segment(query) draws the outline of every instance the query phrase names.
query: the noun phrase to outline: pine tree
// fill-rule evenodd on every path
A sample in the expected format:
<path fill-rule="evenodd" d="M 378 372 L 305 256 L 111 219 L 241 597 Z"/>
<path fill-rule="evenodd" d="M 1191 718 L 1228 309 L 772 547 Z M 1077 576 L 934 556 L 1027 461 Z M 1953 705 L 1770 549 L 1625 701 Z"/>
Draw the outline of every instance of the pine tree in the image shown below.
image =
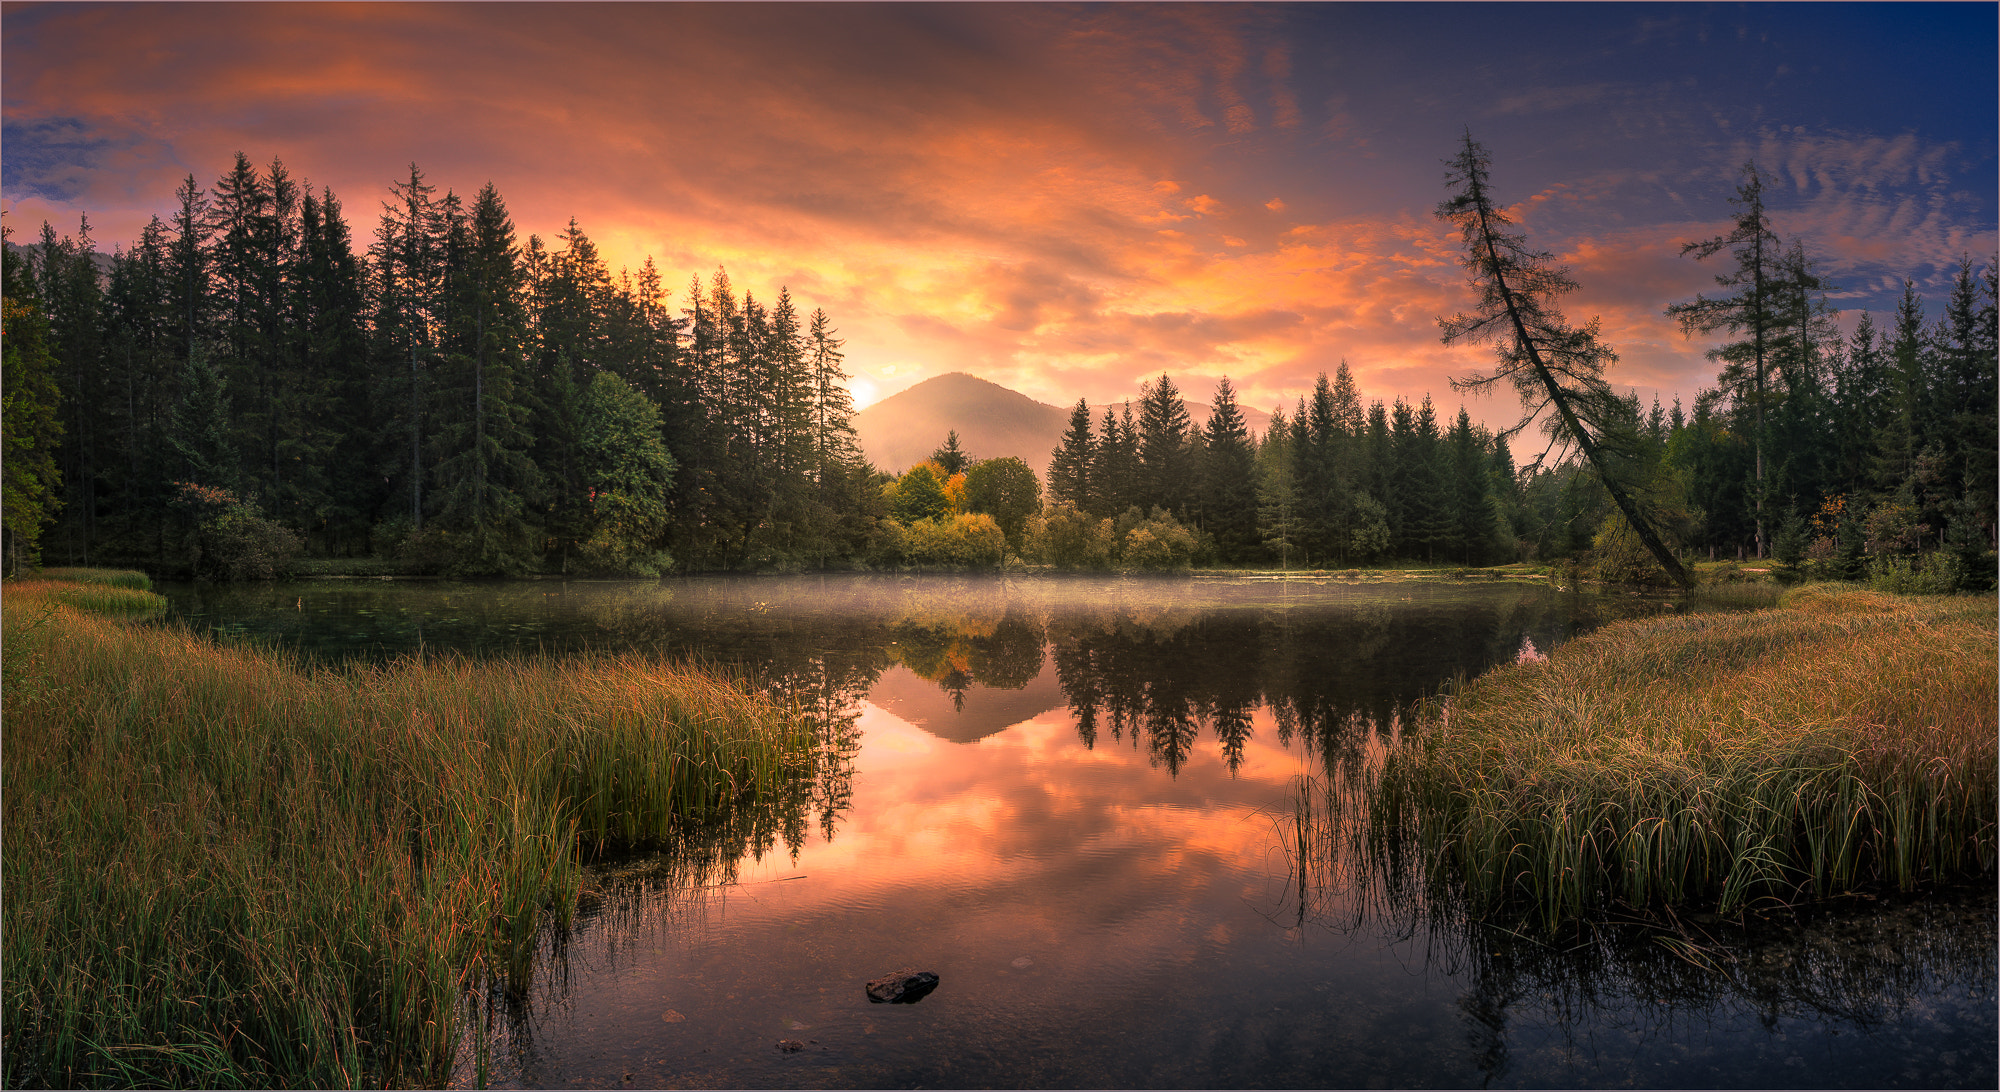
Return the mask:
<path fill-rule="evenodd" d="M 1087 511 L 1100 518 L 1113 518 L 1138 503 L 1139 443 L 1132 421 L 1130 405 L 1125 403 L 1122 421 L 1107 404 L 1087 475 L 1093 506 Z"/>
<path fill-rule="evenodd" d="M 1687 588 L 1692 579 L 1632 499 L 1630 438 L 1621 431 L 1623 404 L 1601 376 L 1616 355 L 1599 341 L 1597 323 L 1571 328 L 1555 305 L 1555 299 L 1577 287 L 1566 271 L 1552 265 L 1551 255 L 1528 250 L 1523 236 L 1504 231 L 1510 220 L 1491 197 L 1488 183 L 1489 157 L 1467 133 L 1461 153 L 1453 162 L 1450 180 L 1456 192 L 1439 206 L 1436 215 L 1459 226 L 1466 251 L 1464 262 L 1481 294 L 1477 312 L 1439 320 L 1446 345 L 1464 341 L 1495 343 L 1500 365 L 1492 373 L 1452 382 L 1457 389 L 1481 389 L 1504 379 L 1514 386 L 1526 409 L 1522 420 L 1499 439 L 1523 429 L 1549 407 L 1556 411 L 1549 425 L 1555 440 L 1574 444 L 1591 463 L 1614 503 L 1672 579 Z"/>
<path fill-rule="evenodd" d="M 321 532 L 328 554 L 359 549 L 367 544 L 369 523 L 388 500 L 383 476 L 352 472 L 355 467 L 367 466 L 376 442 L 374 431 L 379 418 L 370 368 L 364 267 L 354 253 L 351 232 L 345 221 L 341 204 L 330 188 L 323 188 L 317 201 L 308 194 L 301 202 L 301 235 L 302 265 L 298 324 L 303 338 L 303 370 L 324 382 L 327 411 L 337 426 L 330 445 L 319 455 L 324 461 L 319 473 L 328 486 L 324 509 L 313 514 L 305 530 Z"/>
<path fill-rule="evenodd" d="M 58 365 L 65 396 L 60 403 L 67 418 L 57 456 L 64 493 L 61 518 L 55 531 L 71 563 L 88 563 L 97 535 L 99 472 L 104 460 L 100 411 L 107 399 L 103 362 L 103 297 L 93 257 L 93 243 L 88 218 L 83 216 L 76 237 L 59 237 L 45 220 L 39 250 L 37 295 L 48 324 L 49 352 Z"/>
<path fill-rule="evenodd" d="M 19 575 L 23 564 L 38 566 L 41 534 L 56 517 L 62 489 L 55 454 L 62 437 L 61 393 L 57 378 L 58 363 L 51 351 L 48 324 L 30 278 L 11 247 L 0 245 L 0 320 L 6 335 L 0 346 L 0 387 L 5 390 L 4 413 L 0 419 L 0 484 L 0 525 L 4 530 L 7 574 Z M 10 232 L 0 230 L 0 243 Z"/>
<path fill-rule="evenodd" d="M 1280 406 L 1273 411 L 1271 423 L 1258 450 L 1259 481 L 1258 496 L 1258 528 L 1264 547 L 1278 559 L 1282 568 L 1289 569 L 1295 552 L 1297 498 L 1293 480 L 1293 427 Z"/>
<path fill-rule="evenodd" d="M 1473 426 L 1465 408 L 1461 406 L 1446 439 L 1449 468 L 1448 482 L 1451 493 L 1451 526 L 1448 541 L 1468 566 L 1485 556 L 1493 534 L 1494 518 L 1490 492 L 1489 461 L 1483 438 Z"/>
<path fill-rule="evenodd" d="M 1085 400 L 1080 398 L 1072 410 L 1067 428 L 1058 447 L 1053 451 L 1048 471 L 1048 489 L 1051 503 L 1067 503 L 1080 510 L 1092 510 L 1090 470 L 1094 449 L 1089 410 Z"/>
<path fill-rule="evenodd" d="M 106 433 L 116 432 L 115 450 L 102 471 L 109 497 L 107 549 L 118 557 L 158 556 L 162 550 L 168 488 L 163 456 L 165 411 L 172 403 L 172 386 L 179 371 L 167 261 L 168 238 L 165 224 L 154 216 L 132 249 L 115 254 L 105 301 L 107 381 Z"/>
<path fill-rule="evenodd" d="M 1874 468 L 1874 484 L 1877 492 L 1886 495 L 1908 490 L 1915 471 L 1918 456 L 1927 437 L 1931 402 L 1929 356 L 1923 328 L 1923 305 L 1912 280 L 1906 279 L 1887 347 L 1889 401 L 1880 414 Z"/>
<path fill-rule="evenodd" d="M 857 459 L 852 418 L 854 413 L 852 397 L 846 385 L 847 374 L 841 369 L 843 340 L 837 337 L 824 310 L 816 308 L 811 316 L 806 337 L 806 356 L 814 387 L 814 443 L 817 460 L 822 469 Z"/>
<path fill-rule="evenodd" d="M 1343 413 L 1326 374 L 1318 374 L 1309 400 L 1302 401 L 1293 420 L 1293 478 L 1301 543 L 1316 558 L 1329 565 L 1347 554 L 1352 503 L 1347 482 L 1339 474 L 1349 440 L 1342 427 Z"/>
<path fill-rule="evenodd" d="M 530 547 L 529 501 L 540 492 L 540 474 L 530 455 L 529 413 L 518 377 L 526 340 L 525 283 L 514 227 L 497 190 L 489 183 L 479 192 L 469 217 L 450 219 L 447 239 L 448 305 L 436 386 L 432 465 L 435 524 L 456 539 L 454 570 L 469 574 L 511 573 L 527 566 Z"/>
<path fill-rule="evenodd" d="M 945 441 L 931 453 L 930 460 L 936 463 L 949 475 L 963 474 L 971 461 L 970 456 L 961 448 L 958 436 L 955 430 L 950 430 Z"/>
<path fill-rule="evenodd" d="M 1157 506 L 1184 515 L 1190 503 L 1193 483 L 1189 455 L 1190 417 L 1171 378 L 1163 373 L 1158 380 L 1142 385 L 1138 446 L 1140 481 L 1135 502 L 1146 508 Z"/>
<path fill-rule="evenodd" d="M 1780 300 L 1782 245 L 1764 213 L 1761 176 L 1753 162 L 1744 165 L 1737 195 L 1731 201 L 1738 211 L 1733 231 L 1709 240 L 1684 244 L 1682 253 L 1702 260 L 1728 249 L 1738 264 L 1733 271 L 1716 276 L 1718 286 L 1736 291 L 1716 299 L 1698 295 L 1694 300 L 1668 306 L 1666 313 L 1677 319 L 1688 336 L 1722 330 L 1745 338 L 1710 351 L 1710 358 L 1724 363 L 1720 384 L 1740 405 L 1748 407 L 1755 421 L 1752 442 L 1755 458 L 1755 486 L 1752 497 L 1757 511 L 1757 556 L 1765 556 L 1769 541 L 1766 524 L 1766 420 L 1770 402 L 1769 373 L 1781 323 Z"/>
<path fill-rule="evenodd" d="M 169 421 L 169 443 L 180 461 L 178 481 L 234 492 L 238 486 L 238 460 L 231 440 L 225 382 L 219 371 L 200 350 L 184 364 L 180 384 L 181 394 Z"/>
<path fill-rule="evenodd" d="M 1214 539 L 1218 551 L 1226 561 L 1239 563 L 1249 560 L 1259 543 L 1257 520 L 1258 511 L 1256 455 L 1228 377 L 1219 379 L 1206 427 L 1199 468 L 1202 526 Z"/>
<path fill-rule="evenodd" d="M 371 256 L 376 265 L 377 309 L 374 327 L 384 388 L 379 395 L 380 405 L 398 405 L 399 430 L 385 420 L 385 463 L 400 467 L 409 499 L 407 510 L 412 530 L 422 531 L 424 510 L 424 408 L 427 392 L 426 371 L 435 350 L 435 321 L 442 278 L 441 245 L 432 186 L 426 183 L 420 169 L 412 162 L 408 180 L 391 183 L 393 201 L 385 201 Z M 394 434 L 400 430 L 405 461 L 395 456 Z"/>

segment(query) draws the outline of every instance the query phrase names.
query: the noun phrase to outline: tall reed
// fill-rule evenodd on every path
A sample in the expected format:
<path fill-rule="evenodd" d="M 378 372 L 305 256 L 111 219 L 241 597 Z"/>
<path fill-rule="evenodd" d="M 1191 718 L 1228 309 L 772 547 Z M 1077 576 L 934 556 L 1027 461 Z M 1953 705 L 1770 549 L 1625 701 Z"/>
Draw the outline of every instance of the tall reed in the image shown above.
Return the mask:
<path fill-rule="evenodd" d="M 1389 755 L 1372 790 L 1365 841 L 1370 859 L 1387 861 L 1399 844 L 1420 846 L 1433 886 L 1463 895 L 1473 913 L 1519 912 L 1552 925 L 1614 898 L 1635 905 L 1712 904 L 1725 915 L 1760 897 L 1824 896 L 1874 882 L 1906 889 L 1929 879 L 1992 872 L 1996 854 L 1996 642 L 1994 597 L 1902 599 L 1856 589 L 1810 587 L 1788 593 L 1780 608 L 1743 614 L 1703 614 L 1620 622 L 1564 646 L 1546 661 L 1502 666 L 1433 704 L 1408 743 Z"/>
<path fill-rule="evenodd" d="M 784 789 L 810 759 L 815 730 L 803 715 L 704 672 L 634 656 L 480 664 L 453 657 L 321 671 L 270 651 L 216 645 L 183 631 L 123 624 L 69 605 L 77 584 L 9 582 L 4 599 L 4 992 L 6 1084 L 260 1086 L 438 1083 L 446 1077 L 462 1027 L 455 1010 L 471 986 L 525 978 L 539 929 L 564 921 L 576 897 L 582 857 L 598 849 L 663 841 L 681 824 Z"/>

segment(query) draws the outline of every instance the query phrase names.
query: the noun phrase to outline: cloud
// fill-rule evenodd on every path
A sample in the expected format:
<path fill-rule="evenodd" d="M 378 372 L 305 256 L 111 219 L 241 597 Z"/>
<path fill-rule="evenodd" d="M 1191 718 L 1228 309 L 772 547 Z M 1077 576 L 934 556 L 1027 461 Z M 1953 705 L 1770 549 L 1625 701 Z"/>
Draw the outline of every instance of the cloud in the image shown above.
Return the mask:
<path fill-rule="evenodd" d="M 3 182 L 11 220 L 89 211 L 103 241 L 130 241 L 188 171 L 211 183 L 238 150 L 338 191 L 362 239 L 390 182 L 416 160 L 437 184 L 467 193 L 494 181 L 522 231 L 553 235 L 574 215 L 616 267 L 654 258 L 677 294 L 689 276 L 726 266 L 737 285 L 767 299 L 788 284 L 803 307 L 826 307 L 848 342 L 849 371 L 887 391 L 946 370 L 971 370 L 1056 404 L 1131 397 L 1140 378 L 1166 370 L 1193 380 L 1231 374 L 1249 405 L 1286 405 L 1347 358 L 1368 396 L 1453 399 L 1447 378 L 1486 364 L 1484 353 L 1442 348 L 1433 319 L 1468 302 L 1455 237 L 1431 216 L 1442 160 L 1467 118 L 1488 118 L 1500 185 L 1534 244 L 1561 253 L 1585 287 L 1570 304 L 1575 318 L 1598 314 L 1621 353 L 1620 384 L 1694 385 L 1709 366 L 1658 312 L 1707 285 L 1714 271 L 1679 257 L 1679 243 L 1725 231 L 1736 166 L 1753 155 L 1782 181 L 1779 229 L 1804 236 L 1856 300 L 1880 299 L 1887 283 L 1993 247 L 1992 150 L 1893 127 L 1799 128 L 1817 106 L 1737 100 L 1741 89 L 1620 44 L 1653 35 L 1669 46 L 1707 31 L 1687 22 L 1658 28 L 1619 12 L 1588 55 L 1551 48 L 1520 78 L 1481 67 L 1490 43 L 1443 45 L 1392 10 L 1359 6 L 1105 5 L 512 5 L 42 6 L 7 12 Z"/>

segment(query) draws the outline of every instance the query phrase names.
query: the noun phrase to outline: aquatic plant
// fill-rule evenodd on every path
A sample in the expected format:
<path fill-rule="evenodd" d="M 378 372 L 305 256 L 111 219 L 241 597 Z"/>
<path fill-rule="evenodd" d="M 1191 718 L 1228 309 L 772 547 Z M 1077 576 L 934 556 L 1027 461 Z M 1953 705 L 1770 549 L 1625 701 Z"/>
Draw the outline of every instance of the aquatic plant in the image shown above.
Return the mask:
<path fill-rule="evenodd" d="M 223 646 L 175 629 L 124 625 L 70 605 L 80 584 L 9 582 L 5 603 L 4 994 L 5 1082 L 12 1085 L 346 1086 L 443 1081 L 465 1024 L 455 1013 L 474 987 L 525 979 L 539 931 L 563 924 L 577 894 L 581 861 L 596 850 L 666 841 L 681 825 L 787 789 L 808 764 L 817 735 L 804 715 L 707 672 L 636 656 L 475 663 L 455 656 L 325 670 L 268 650 Z"/>
<path fill-rule="evenodd" d="M 1570 643 L 1545 660 L 1502 665 L 1431 705 L 1404 745 L 1392 751 L 1374 777 L 1365 830 L 1354 837 L 1365 861 L 1418 847 L 1431 888 L 1464 897 L 1474 915 L 1518 912 L 1552 925 L 1615 899 L 1638 907 L 1708 904 L 1726 916 L 1758 898 L 1823 897 L 1874 883 L 1907 889 L 1925 881 L 1993 871 L 1996 852 L 1996 635 L 1993 597 L 1906 599 L 1850 587 L 1810 586 L 1787 593 L 1779 609 L 1733 614 L 1704 613 L 1620 622 Z"/>

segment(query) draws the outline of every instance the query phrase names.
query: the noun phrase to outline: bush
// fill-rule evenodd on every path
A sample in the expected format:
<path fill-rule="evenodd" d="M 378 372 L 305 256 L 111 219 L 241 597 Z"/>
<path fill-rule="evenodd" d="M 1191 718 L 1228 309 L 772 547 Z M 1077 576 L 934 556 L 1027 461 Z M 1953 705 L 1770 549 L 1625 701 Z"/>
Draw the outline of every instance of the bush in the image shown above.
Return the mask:
<path fill-rule="evenodd" d="M 975 513 L 918 521 L 905 528 L 904 559 L 912 564 L 976 568 L 997 568 L 1006 552 L 1006 539 L 997 522 L 987 513 Z"/>
<path fill-rule="evenodd" d="M 1967 590 L 1971 576 L 1961 558 L 1951 552 L 1940 552 L 1914 557 L 1888 555 L 1878 558 L 1869 575 L 1869 583 L 1875 590 L 1893 594 L 1916 595 L 1945 595 Z"/>
<path fill-rule="evenodd" d="M 1642 585 L 1664 585 L 1672 582 L 1659 563 L 1622 514 L 1615 513 L 1606 520 L 1593 540 L 1592 559 L 1594 572 L 1597 578 L 1608 583 Z"/>
<path fill-rule="evenodd" d="M 191 525 L 182 537 L 187 566 L 197 578 L 225 581 L 269 580 L 281 575 L 303 546 L 297 536 L 287 528 L 260 515 L 253 504 L 222 488 L 177 482 L 178 492 L 170 504 Z"/>
<path fill-rule="evenodd" d="M 1101 569 L 1108 566 L 1112 551 L 1112 521 L 1096 519 L 1065 502 L 1050 507 L 1029 521 L 1025 536 L 1025 553 L 1028 559 L 1064 569 Z"/>
<path fill-rule="evenodd" d="M 1124 535 L 1120 543 L 1119 557 L 1123 568 L 1153 571 L 1176 571 L 1188 569 L 1199 544 L 1193 532 L 1180 524 L 1162 509 L 1155 508 L 1149 518 L 1133 527 Z"/>
<path fill-rule="evenodd" d="M 443 572 L 453 564 L 456 552 L 444 532 L 432 528 L 403 535 L 393 555 L 402 574 L 418 574 L 429 575 Z"/>

